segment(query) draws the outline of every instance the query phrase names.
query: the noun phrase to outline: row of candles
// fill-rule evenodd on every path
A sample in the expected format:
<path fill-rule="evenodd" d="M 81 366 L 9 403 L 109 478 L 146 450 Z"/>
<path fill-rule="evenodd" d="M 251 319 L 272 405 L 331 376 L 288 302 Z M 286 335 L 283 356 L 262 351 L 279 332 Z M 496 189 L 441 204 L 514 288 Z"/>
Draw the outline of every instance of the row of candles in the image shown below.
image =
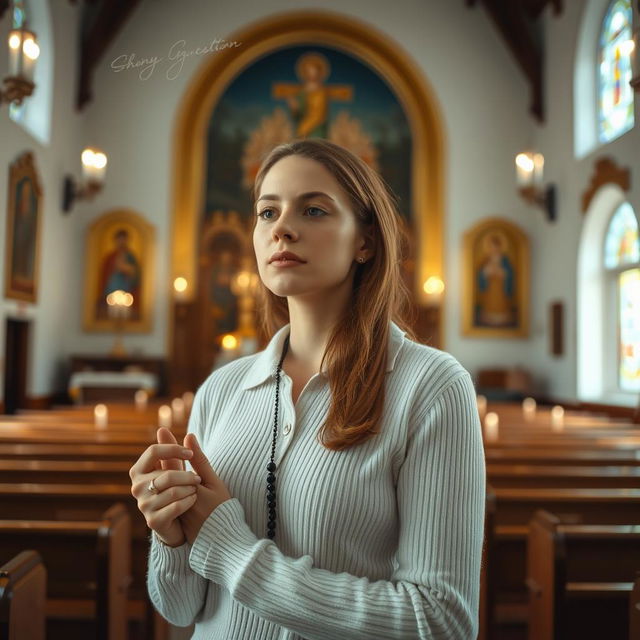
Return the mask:
<path fill-rule="evenodd" d="M 497 413 L 493 412 L 487 412 L 487 401 L 486 397 L 482 395 L 477 395 L 477 404 L 480 417 L 482 421 L 485 439 L 488 441 L 497 441 L 499 434 L 499 417 Z M 551 410 L 551 426 L 553 431 L 560 432 L 564 429 L 564 408 L 559 405 L 555 405 Z M 536 418 L 537 406 L 535 399 L 528 397 L 522 401 L 522 410 L 525 421 L 532 421 Z"/>
<path fill-rule="evenodd" d="M 171 428 L 174 423 L 184 423 L 186 417 L 192 406 L 194 395 L 192 392 L 186 392 L 180 397 L 175 398 L 171 401 L 171 405 L 161 405 L 158 409 L 158 426 L 161 427 Z M 94 408 L 94 423 L 96 428 L 103 429 L 108 427 L 108 407 L 104 404 L 97 404 Z M 149 395 L 147 391 L 141 389 L 135 392 L 135 405 L 137 410 L 144 410 L 147 408 Z"/>

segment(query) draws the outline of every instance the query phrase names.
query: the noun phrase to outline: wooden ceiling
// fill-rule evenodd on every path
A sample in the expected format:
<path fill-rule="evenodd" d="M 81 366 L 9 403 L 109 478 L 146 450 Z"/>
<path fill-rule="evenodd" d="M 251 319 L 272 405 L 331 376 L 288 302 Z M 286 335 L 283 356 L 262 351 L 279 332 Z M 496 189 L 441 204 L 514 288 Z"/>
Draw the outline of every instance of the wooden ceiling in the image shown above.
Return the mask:
<path fill-rule="evenodd" d="M 561 14 L 564 0 L 464 0 L 470 9 L 481 4 L 495 25 L 499 35 L 512 54 L 531 87 L 530 111 L 540 121 L 544 120 L 543 74 L 544 44 L 540 17 L 548 4 L 556 16 Z M 68 0 L 72 5 L 81 4 L 81 56 L 77 100 L 77 107 L 80 111 L 92 98 L 91 80 L 94 69 L 104 53 L 142 0 Z M 9 0 L 0 0 L 0 20 L 9 6 Z"/>
<path fill-rule="evenodd" d="M 482 5 L 495 25 L 503 41 L 515 58 L 518 65 L 528 81 L 531 89 L 530 111 L 540 123 L 544 121 L 543 71 L 544 67 L 544 40 L 540 15 L 549 4 L 555 16 L 560 16 L 563 8 L 563 0 L 466 0 L 467 7 Z"/>

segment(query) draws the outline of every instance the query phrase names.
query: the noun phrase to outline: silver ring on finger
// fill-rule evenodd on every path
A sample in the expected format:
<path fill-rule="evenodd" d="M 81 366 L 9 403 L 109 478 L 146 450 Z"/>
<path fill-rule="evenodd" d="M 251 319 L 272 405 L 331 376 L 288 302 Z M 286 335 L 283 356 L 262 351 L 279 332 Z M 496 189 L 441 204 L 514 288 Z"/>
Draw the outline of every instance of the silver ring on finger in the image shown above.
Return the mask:
<path fill-rule="evenodd" d="M 154 479 L 151 479 L 148 486 L 148 491 L 152 493 L 156 494 L 159 492 L 157 488 L 154 483 Z"/>

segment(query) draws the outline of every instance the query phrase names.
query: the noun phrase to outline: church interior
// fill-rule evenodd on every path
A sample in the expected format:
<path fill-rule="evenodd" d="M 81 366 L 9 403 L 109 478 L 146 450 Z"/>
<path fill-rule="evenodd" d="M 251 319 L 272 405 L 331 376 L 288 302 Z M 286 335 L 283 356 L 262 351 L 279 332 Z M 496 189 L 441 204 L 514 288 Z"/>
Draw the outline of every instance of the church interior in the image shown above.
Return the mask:
<path fill-rule="evenodd" d="M 640 0 L 233 0 L 0 0 L 0 230 L 0 626 L 10 639 L 79 638 L 179 640 L 194 632 L 166 622 L 152 606 L 144 584 L 150 531 L 131 494 L 130 467 L 164 425 L 180 440 L 187 432 L 194 395 L 210 373 L 234 360 L 263 350 L 270 339 L 257 317 L 259 275 L 252 240 L 252 186 L 263 158 L 279 144 L 317 136 L 347 148 L 379 173 L 397 198 L 398 212 L 409 242 L 400 268 L 411 297 L 412 330 L 421 342 L 454 355 L 474 381 L 486 463 L 486 504 L 477 637 L 483 640 L 640 640 Z"/>

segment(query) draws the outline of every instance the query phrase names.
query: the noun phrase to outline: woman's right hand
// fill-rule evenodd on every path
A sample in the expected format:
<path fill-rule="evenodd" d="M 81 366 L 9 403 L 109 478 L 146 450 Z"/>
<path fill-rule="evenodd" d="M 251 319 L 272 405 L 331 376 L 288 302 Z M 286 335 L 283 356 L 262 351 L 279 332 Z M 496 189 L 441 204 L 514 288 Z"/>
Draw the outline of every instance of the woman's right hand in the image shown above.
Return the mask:
<path fill-rule="evenodd" d="M 190 471 L 184 470 L 184 461 L 193 455 L 192 451 L 178 444 L 153 444 L 148 447 L 130 469 L 129 473 L 132 483 L 131 493 L 136 498 L 138 508 L 144 515 L 148 525 L 167 546 L 177 547 L 184 543 L 186 539 L 178 517 L 188 510 L 196 501 L 196 488 L 200 481 L 200 477 Z M 149 483 L 153 480 L 158 493 L 149 491 Z"/>

